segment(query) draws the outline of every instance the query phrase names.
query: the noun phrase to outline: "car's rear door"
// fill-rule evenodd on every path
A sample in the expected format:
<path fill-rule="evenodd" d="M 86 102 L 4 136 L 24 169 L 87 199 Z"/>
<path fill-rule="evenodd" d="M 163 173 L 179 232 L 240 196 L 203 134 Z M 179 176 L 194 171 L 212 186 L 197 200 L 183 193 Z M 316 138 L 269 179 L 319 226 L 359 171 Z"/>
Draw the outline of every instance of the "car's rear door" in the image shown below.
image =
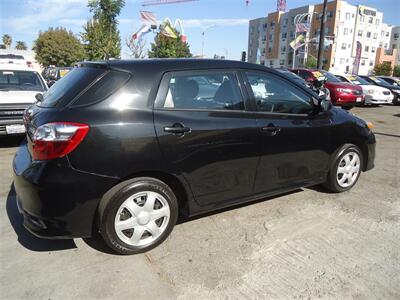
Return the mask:
<path fill-rule="evenodd" d="M 253 112 L 246 110 L 248 98 L 238 79 L 238 73 L 234 70 L 192 70 L 166 73 L 163 77 L 154 106 L 154 122 L 159 144 L 164 155 L 166 163 L 171 171 L 184 176 L 190 186 L 196 201 L 201 206 L 222 206 L 244 197 L 251 195 L 258 161 L 258 126 L 254 118 Z"/>
<path fill-rule="evenodd" d="M 243 70 L 243 75 L 250 94 L 254 100 L 257 109 L 256 117 L 260 131 L 260 162 L 257 173 L 254 189 L 255 193 L 271 192 L 277 190 L 283 190 L 299 186 L 303 186 L 323 180 L 328 168 L 330 153 L 330 127 L 331 123 L 330 112 L 309 115 L 314 108 L 312 96 L 306 90 L 294 84 L 285 78 L 274 73 L 252 70 Z"/>

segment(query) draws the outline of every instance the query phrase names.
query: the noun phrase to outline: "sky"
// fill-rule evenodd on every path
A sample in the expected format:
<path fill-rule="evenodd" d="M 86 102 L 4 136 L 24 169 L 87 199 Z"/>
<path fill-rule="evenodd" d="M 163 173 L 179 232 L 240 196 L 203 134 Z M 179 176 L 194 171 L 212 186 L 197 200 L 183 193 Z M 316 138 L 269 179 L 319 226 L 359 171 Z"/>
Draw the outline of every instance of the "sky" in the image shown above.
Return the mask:
<path fill-rule="evenodd" d="M 226 56 L 230 59 L 239 59 L 242 51 L 247 51 L 248 27 L 248 21 L 255 18 L 262 17 L 276 10 L 276 0 L 251 0 L 247 7 L 244 0 L 200 0 L 193 2 L 145 7 L 141 7 L 143 0 L 126 0 L 126 3 L 118 19 L 121 38 L 123 42 L 133 34 L 141 25 L 139 14 L 140 9 L 154 12 L 158 20 L 162 20 L 167 17 L 174 21 L 178 18 L 182 20 L 185 32 L 187 36 L 191 51 L 195 55 L 202 55 L 202 32 L 206 29 L 204 41 L 204 54 L 212 58 L 214 54 Z M 14 41 L 20 40 L 25 41 L 31 48 L 40 31 L 44 31 L 51 27 L 61 26 L 71 30 L 76 34 L 83 31 L 82 26 L 91 15 L 87 7 L 87 0 L 0 0 L 0 36 L 6 33 L 11 35 Z M 347 0 L 347 2 L 355 5 L 359 4 L 374 7 L 384 13 L 384 22 L 393 25 L 400 25 L 398 14 L 400 10 L 400 0 Z M 313 4 L 321 3 L 323 0 L 287 0 L 287 9 Z M 144 37 L 148 44 L 154 39 L 154 35 L 150 33 Z M 122 50 L 122 57 L 127 58 L 129 54 L 125 45 Z"/>

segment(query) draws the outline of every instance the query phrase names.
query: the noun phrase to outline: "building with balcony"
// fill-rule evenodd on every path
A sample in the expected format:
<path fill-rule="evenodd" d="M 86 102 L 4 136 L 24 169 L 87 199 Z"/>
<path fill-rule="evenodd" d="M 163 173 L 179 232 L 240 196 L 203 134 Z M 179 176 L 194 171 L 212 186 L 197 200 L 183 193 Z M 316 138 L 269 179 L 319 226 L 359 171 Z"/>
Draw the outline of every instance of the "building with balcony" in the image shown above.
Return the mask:
<path fill-rule="evenodd" d="M 326 41 L 324 49 L 323 64 L 325 69 L 337 72 L 352 72 L 358 41 L 362 47 L 359 69 L 358 74 L 367 74 L 371 73 L 375 64 L 378 48 L 383 48 L 382 53 L 392 47 L 392 26 L 383 23 L 383 13 L 374 8 L 358 5 L 352 5 L 343 0 L 328 1 L 327 8 L 325 32 Z M 269 13 L 266 17 L 250 21 L 249 32 L 249 62 L 260 62 L 267 66 L 276 68 L 283 67 L 296 67 L 304 65 L 310 56 L 317 57 L 323 3 L 315 5 L 310 5 L 292 9 L 286 12 L 277 12 Z M 294 22 L 296 16 L 302 14 L 308 14 L 302 21 L 310 24 L 310 30 L 305 35 L 306 44 L 296 51 L 296 56 L 290 45 L 297 35 Z M 257 53 L 250 44 L 266 40 L 265 45 L 261 44 L 259 53 L 261 57 L 257 57 Z M 263 19 L 263 31 L 257 31 L 250 28 L 259 26 L 257 21 Z M 397 41 L 400 40 L 397 33 Z"/>

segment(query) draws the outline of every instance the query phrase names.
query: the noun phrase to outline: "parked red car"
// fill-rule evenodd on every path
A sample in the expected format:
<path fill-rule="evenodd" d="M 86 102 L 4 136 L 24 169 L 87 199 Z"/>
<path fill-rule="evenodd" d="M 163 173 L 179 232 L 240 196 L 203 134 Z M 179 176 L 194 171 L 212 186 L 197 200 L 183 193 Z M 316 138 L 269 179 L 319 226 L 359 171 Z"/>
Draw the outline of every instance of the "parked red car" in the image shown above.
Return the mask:
<path fill-rule="evenodd" d="M 325 86 L 328 90 L 329 88 L 331 100 L 334 105 L 340 106 L 344 108 L 349 108 L 353 107 L 357 104 L 361 104 L 364 102 L 365 98 L 361 87 L 357 85 L 342 82 L 332 74 L 326 71 L 320 70 L 315 70 L 299 68 L 297 69 L 292 69 L 291 71 L 298 75 L 308 82 L 308 83 L 313 84 L 317 80 L 326 80 Z"/>

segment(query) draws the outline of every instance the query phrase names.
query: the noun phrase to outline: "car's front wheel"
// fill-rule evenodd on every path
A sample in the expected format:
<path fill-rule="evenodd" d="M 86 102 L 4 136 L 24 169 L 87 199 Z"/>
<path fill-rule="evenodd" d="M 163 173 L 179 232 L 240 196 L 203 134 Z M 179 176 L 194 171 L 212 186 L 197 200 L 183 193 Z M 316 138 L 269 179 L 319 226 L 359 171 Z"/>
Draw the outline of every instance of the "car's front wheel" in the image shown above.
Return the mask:
<path fill-rule="evenodd" d="M 155 247 L 164 241 L 171 232 L 177 220 L 178 212 L 178 206 L 176 197 L 170 187 L 163 182 L 153 178 L 142 177 L 134 180 L 125 185 L 124 184 L 108 198 L 103 200 L 99 208 L 99 227 L 101 235 L 110 248 L 121 254 L 133 254 L 145 252 Z"/>
<path fill-rule="evenodd" d="M 324 185 L 328 189 L 333 192 L 343 192 L 351 189 L 357 182 L 359 177 L 362 170 L 362 166 L 363 160 L 362 153 L 358 147 L 352 144 L 347 144 L 337 151 L 334 159 L 331 165 L 327 180 Z"/>

